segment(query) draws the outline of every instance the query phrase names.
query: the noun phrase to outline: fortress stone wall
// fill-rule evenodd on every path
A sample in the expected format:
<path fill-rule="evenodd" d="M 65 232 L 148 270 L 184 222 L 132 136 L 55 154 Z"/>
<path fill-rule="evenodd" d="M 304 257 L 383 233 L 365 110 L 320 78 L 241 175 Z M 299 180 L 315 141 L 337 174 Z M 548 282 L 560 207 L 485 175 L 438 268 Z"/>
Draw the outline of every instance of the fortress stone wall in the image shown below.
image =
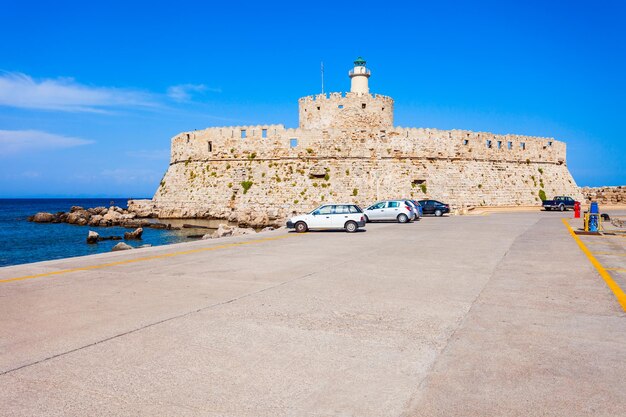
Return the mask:
<path fill-rule="evenodd" d="M 410 197 L 417 199 L 435 198 L 456 206 L 538 205 L 540 189 L 549 197 L 564 194 L 579 199 L 583 197 L 566 167 L 566 143 L 549 138 L 467 131 L 393 127 L 393 100 L 389 97 L 359 92 L 304 97 L 299 100 L 300 127 L 294 130 L 280 125 L 214 127 L 198 131 L 183 132 L 172 139 L 170 165 L 152 200 L 130 202 L 129 208 L 141 214 L 150 214 L 162 217 L 203 217 L 227 219 L 249 225 L 281 224 L 291 214 L 308 211 L 325 202 L 352 202 L 366 206 L 380 199 Z"/>

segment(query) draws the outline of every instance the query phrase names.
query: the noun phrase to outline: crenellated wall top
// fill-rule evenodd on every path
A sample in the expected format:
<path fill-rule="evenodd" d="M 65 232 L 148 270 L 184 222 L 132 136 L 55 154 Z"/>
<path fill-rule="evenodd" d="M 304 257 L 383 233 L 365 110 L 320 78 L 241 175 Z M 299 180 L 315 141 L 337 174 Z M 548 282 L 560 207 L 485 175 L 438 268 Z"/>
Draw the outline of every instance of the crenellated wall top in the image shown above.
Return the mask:
<path fill-rule="evenodd" d="M 299 100 L 299 103 L 308 102 L 314 102 L 329 101 L 333 102 L 340 101 L 344 99 L 353 99 L 360 100 L 358 99 L 374 100 L 384 102 L 392 102 L 394 101 L 392 97 L 380 94 L 363 93 L 349 92 L 334 92 L 330 93 L 326 93 L 301 97 Z"/>

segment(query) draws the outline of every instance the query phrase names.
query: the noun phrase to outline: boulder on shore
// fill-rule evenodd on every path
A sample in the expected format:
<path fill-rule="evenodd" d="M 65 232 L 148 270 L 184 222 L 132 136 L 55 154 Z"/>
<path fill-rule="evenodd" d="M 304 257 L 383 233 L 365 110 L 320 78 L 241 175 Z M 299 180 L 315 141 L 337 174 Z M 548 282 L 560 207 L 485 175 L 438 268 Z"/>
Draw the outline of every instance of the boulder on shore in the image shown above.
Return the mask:
<path fill-rule="evenodd" d="M 171 229 L 171 225 L 170 224 L 158 223 L 150 223 L 149 226 L 150 228 L 159 229 Z"/>
<path fill-rule="evenodd" d="M 103 216 L 97 214 L 90 217 L 88 224 L 91 226 L 99 226 Z"/>
<path fill-rule="evenodd" d="M 51 213 L 43 212 L 39 212 L 32 216 L 31 220 L 32 222 L 43 223 L 47 223 L 51 222 L 55 220 L 55 215 Z"/>
<path fill-rule="evenodd" d="M 89 212 L 85 210 L 81 209 L 80 210 L 76 210 L 72 211 L 67 215 L 66 222 L 70 224 L 74 224 L 83 225 L 87 224 L 87 223 L 91 216 Z M 73 209 L 78 206 L 76 206 L 71 209 Z M 81 221 L 81 220 L 81 219 L 85 221 Z"/>
<path fill-rule="evenodd" d="M 99 239 L 99 235 L 97 232 L 93 231 L 89 231 L 88 234 L 87 238 L 87 242 L 88 244 L 92 244 L 97 243 Z"/>
<path fill-rule="evenodd" d="M 120 224 L 121 227 L 128 228 L 138 228 L 143 227 L 144 223 L 147 223 L 145 222 L 146 221 L 130 219 L 132 220 L 123 220 Z"/>
<path fill-rule="evenodd" d="M 201 238 L 205 240 L 208 239 L 224 238 L 222 237 L 237 236 L 251 234 L 256 234 L 255 230 L 251 228 L 242 228 L 235 226 L 230 226 L 226 224 L 220 224 L 217 230 L 211 234 L 206 234 Z"/>
<path fill-rule="evenodd" d="M 233 229 L 234 228 L 225 224 L 220 224 L 217 230 L 212 233 L 206 234 L 201 238 L 205 240 L 208 239 L 220 238 L 225 237 L 232 236 Z"/>
<path fill-rule="evenodd" d="M 142 237 L 143 229 L 140 227 L 131 232 L 125 232 L 124 235 L 124 239 L 127 240 L 140 240 Z"/>
<path fill-rule="evenodd" d="M 120 251 L 133 249 L 133 247 L 123 242 L 121 242 L 117 244 L 110 250 L 113 251 Z"/>
<path fill-rule="evenodd" d="M 103 215 L 103 220 L 107 221 L 111 220 L 109 221 L 116 223 L 120 221 L 122 217 L 122 214 L 121 214 L 115 210 L 109 209 L 106 214 Z"/>
<path fill-rule="evenodd" d="M 252 234 L 256 234 L 257 232 L 252 228 L 245 228 L 235 227 L 235 229 L 232 234 L 232 236 L 236 236 Z"/>

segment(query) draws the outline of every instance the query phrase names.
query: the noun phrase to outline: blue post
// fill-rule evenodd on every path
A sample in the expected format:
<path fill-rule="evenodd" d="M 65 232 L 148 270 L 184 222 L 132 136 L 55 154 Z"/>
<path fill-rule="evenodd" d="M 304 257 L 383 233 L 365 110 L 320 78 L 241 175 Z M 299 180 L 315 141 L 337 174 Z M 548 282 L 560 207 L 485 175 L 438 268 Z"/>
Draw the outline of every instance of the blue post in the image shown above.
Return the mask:
<path fill-rule="evenodd" d="M 599 230 L 599 210 L 598 203 L 596 202 L 592 202 L 590 207 L 589 220 L 589 231 L 592 232 L 598 232 Z"/>

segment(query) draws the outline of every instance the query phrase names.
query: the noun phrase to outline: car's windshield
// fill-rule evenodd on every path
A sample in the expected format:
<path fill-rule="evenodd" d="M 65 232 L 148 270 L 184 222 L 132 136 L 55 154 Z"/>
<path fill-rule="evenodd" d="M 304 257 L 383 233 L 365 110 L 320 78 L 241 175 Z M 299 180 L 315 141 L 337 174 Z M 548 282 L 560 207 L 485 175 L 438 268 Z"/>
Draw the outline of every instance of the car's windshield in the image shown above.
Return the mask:
<path fill-rule="evenodd" d="M 315 214 L 319 213 L 319 210 L 324 207 L 326 206 L 323 205 L 321 206 L 320 206 L 308 213 L 309 214 Z"/>
<path fill-rule="evenodd" d="M 385 207 L 385 202 L 379 202 L 369 207 L 368 210 L 379 209 L 380 209 Z"/>

